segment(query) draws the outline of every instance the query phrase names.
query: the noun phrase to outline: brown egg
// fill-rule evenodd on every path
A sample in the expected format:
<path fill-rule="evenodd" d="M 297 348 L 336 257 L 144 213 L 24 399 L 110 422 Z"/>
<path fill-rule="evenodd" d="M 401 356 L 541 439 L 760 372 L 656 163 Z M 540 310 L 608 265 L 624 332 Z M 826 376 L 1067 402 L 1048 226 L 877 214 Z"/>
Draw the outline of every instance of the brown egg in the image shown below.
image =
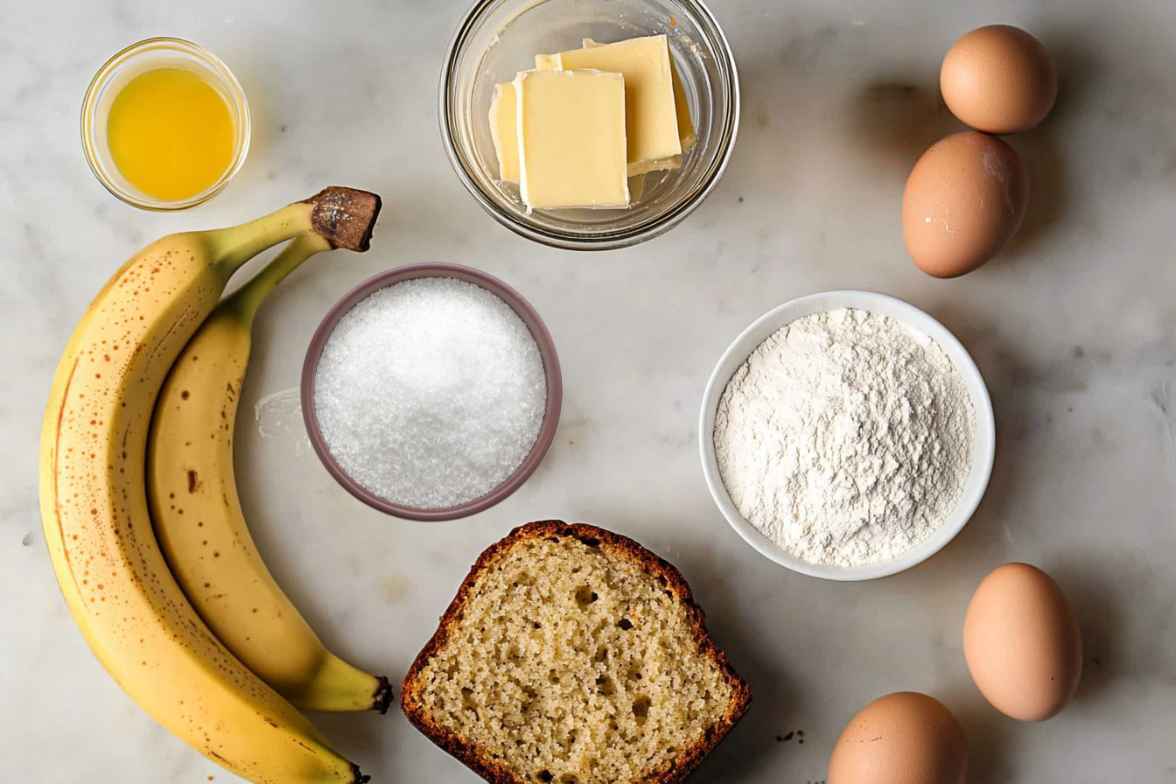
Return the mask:
<path fill-rule="evenodd" d="M 879 698 L 865 707 L 850 721 L 837 740 L 829 763 L 827 784 L 964 784 L 967 765 L 967 744 L 961 727 L 948 709 L 932 697 L 917 692 L 898 692 Z"/>
<path fill-rule="evenodd" d="M 961 132 L 946 137 L 932 146 L 919 158 L 907 180 L 902 209 L 903 232 L 908 251 L 919 268 L 936 277 L 956 277 L 976 269 L 997 253 L 1018 229 L 1024 217 L 1028 198 L 1028 179 L 1018 154 L 1001 139 L 974 132 Z"/>
<path fill-rule="evenodd" d="M 1054 580 L 1037 568 L 1024 563 L 1009 563 L 995 570 L 981 582 L 968 607 L 964 625 L 963 643 L 966 660 L 974 681 L 985 698 L 1000 712 L 1018 720 L 1039 721 L 1053 717 L 1067 704 L 1078 686 L 1082 667 L 1082 646 L 1079 628 L 1064 596 Z"/>
<path fill-rule="evenodd" d="M 1008 25 L 992 25 L 973 30 L 955 42 L 945 57 L 940 71 L 940 89 L 948 108 L 964 123 L 978 130 L 1002 134 L 1028 130 L 1041 122 L 1053 107 L 1057 94 L 1057 78 L 1053 62 L 1042 43 L 1026 31 Z"/>

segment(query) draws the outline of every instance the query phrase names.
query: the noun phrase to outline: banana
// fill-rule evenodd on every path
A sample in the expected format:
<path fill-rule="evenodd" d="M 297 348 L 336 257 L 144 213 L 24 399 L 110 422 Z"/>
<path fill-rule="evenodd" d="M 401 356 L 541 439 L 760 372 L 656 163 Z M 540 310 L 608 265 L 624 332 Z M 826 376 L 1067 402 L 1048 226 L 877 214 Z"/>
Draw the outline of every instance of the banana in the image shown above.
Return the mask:
<path fill-rule="evenodd" d="M 239 662 L 204 624 L 171 575 L 152 530 L 145 489 L 146 441 L 153 405 L 172 362 L 215 305 L 234 270 L 266 247 L 310 230 L 322 234 L 335 245 L 365 250 L 380 199 L 361 191 L 331 187 L 306 202 L 293 204 L 255 221 L 228 229 L 172 235 L 157 241 L 127 261 L 99 293 L 75 329 L 54 376 L 43 425 L 40 455 L 40 503 L 46 542 L 66 603 L 93 652 L 120 686 L 152 717 L 212 760 L 255 783 L 366 782 L 356 766 L 334 752 L 298 711 Z"/>
<path fill-rule="evenodd" d="M 148 496 L 154 529 L 172 572 L 199 614 L 229 650 L 257 675 L 300 708 L 326 711 L 387 710 L 392 694 L 388 680 L 359 670 L 328 651 L 270 574 L 254 544 L 240 505 L 234 473 L 232 444 L 239 397 L 249 361 L 253 320 L 260 304 L 285 276 L 313 254 L 330 248 L 318 234 L 300 235 L 252 281 L 222 302 L 185 347 L 162 387 L 148 440 Z"/>

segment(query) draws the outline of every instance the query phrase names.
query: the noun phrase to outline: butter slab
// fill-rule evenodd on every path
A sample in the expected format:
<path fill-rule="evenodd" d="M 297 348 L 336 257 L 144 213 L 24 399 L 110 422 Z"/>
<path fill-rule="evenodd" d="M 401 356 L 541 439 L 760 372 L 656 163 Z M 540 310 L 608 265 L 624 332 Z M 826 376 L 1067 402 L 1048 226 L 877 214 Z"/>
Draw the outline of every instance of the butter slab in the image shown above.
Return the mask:
<path fill-rule="evenodd" d="M 519 184 L 519 168 L 517 126 L 517 113 L 516 94 L 513 82 L 495 84 L 495 90 L 489 113 L 490 130 L 499 166 L 499 179 L 504 182 Z"/>
<path fill-rule="evenodd" d="M 631 176 L 657 170 L 677 168 L 681 162 L 682 145 L 678 127 L 678 116 L 667 40 L 665 34 L 630 39 L 614 43 L 546 55 L 535 55 L 537 70 L 542 71 L 553 68 L 564 70 L 589 69 L 620 73 L 624 76 L 626 106 L 628 171 Z"/>
<path fill-rule="evenodd" d="M 671 55 L 670 61 L 672 84 L 674 94 L 676 115 L 678 125 L 679 137 L 683 154 L 689 152 L 695 145 L 697 137 L 684 87 L 677 68 Z M 605 46 L 591 38 L 582 38 L 582 47 L 586 49 Z M 550 57 L 548 54 L 542 57 Z"/>
<path fill-rule="evenodd" d="M 630 202 L 627 175 L 626 97 L 625 78 L 619 73 L 582 69 L 525 71 L 518 74 L 513 83 L 515 89 L 520 193 L 528 209 L 596 208 L 627 208 Z"/>

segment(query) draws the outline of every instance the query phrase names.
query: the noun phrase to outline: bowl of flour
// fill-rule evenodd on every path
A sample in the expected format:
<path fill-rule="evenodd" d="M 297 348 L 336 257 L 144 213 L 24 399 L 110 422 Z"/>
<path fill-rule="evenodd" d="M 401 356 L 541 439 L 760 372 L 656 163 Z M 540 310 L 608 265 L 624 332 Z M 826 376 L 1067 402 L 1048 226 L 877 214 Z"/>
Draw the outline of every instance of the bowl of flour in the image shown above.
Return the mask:
<path fill-rule="evenodd" d="M 892 575 L 916 565 L 942 549 L 966 524 L 983 498 L 991 473 L 995 450 L 995 426 L 990 398 L 980 371 L 959 341 L 933 317 L 896 298 L 864 291 L 832 291 L 794 299 L 765 314 L 745 329 L 725 351 L 707 383 L 700 416 L 700 449 L 705 479 L 718 508 L 735 531 L 762 555 L 799 573 L 834 580 L 866 580 Z"/>

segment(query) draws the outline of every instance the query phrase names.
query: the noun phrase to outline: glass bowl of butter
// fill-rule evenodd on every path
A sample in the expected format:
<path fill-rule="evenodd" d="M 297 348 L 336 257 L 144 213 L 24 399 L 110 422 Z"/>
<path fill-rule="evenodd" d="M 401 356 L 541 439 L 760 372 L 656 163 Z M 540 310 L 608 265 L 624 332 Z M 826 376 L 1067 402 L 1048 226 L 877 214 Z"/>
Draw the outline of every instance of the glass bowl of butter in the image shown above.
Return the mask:
<path fill-rule="evenodd" d="M 495 219 L 517 233 L 543 244 L 574 250 L 606 250 L 634 245 L 669 230 L 695 209 L 722 177 L 737 135 L 740 106 L 737 70 L 730 46 L 712 13 L 699 0 L 479 0 L 458 28 L 443 70 L 440 91 L 440 124 L 449 157 L 464 186 Z"/>

